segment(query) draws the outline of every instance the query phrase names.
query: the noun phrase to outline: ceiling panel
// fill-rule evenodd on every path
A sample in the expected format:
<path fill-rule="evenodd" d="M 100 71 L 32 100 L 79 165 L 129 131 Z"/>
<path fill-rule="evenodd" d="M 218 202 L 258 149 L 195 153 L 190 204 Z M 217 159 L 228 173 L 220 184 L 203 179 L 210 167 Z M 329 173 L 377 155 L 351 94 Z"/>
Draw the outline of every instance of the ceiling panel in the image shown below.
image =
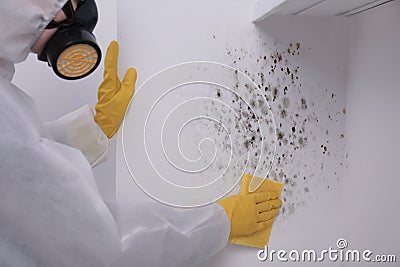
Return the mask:
<path fill-rule="evenodd" d="M 345 13 L 348 11 L 353 10 L 359 7 L 376 2 L 378 2 L 378 0 L 326 0 L 314 6 L 300 13 L 300 14 L 305 15 L 337 15 Z"/>
<path fill-rule="evenodd" d="M 359 13 L 377 6 L 393 1 L 394 0 L 288 0 L 284 1 L 280 0 L 258 0 L 255 5 L 254 22 L 260 21 L 268 17 L 273 14 L 298 15 L 318 15 L 322 16 L 326 15 L 335 16 L 341 15 L 342 16 L 347 16 Z"/>

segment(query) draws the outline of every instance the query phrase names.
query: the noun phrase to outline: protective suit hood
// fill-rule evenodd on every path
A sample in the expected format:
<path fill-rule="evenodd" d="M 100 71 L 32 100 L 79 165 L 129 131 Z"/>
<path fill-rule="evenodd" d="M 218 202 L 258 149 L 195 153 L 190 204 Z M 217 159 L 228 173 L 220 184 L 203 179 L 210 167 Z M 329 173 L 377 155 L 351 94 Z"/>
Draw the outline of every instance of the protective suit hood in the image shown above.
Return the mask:
<path fill-rule="evenodd" d="M 13 64 L 20 62 L 26 59 L 30 51 L 30 49 L 47 25 L 61 9 L 67 0 L 0 0 L 0 76 L 7 79 L 11 79 L 14 72 Z"/>

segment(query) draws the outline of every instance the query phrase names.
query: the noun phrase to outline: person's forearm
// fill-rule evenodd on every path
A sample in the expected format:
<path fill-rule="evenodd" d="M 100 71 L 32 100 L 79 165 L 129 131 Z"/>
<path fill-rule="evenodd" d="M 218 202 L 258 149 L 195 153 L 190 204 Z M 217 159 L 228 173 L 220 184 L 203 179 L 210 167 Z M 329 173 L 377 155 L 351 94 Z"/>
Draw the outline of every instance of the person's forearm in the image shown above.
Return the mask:
<path fill-rule="evenodd" d="M 45 127 L 53 139 L 58 142 L 81 150 L 89 162 L 92 167 L 96 166 L 105 160 L 107 155 L 109 146 L 108 139 L 94 120 L 92 111 L 88 105 L 85 105 L 80 108 L 72 112 L 67 114 L 56 121 L 45 123 Z"/>
<path fill-rule="evenodd" d="M 229 219 L 221 205 L 215 204 L 200 208 L 192 209 L 171 208 L 159 203 L 149 203 L 137 205 L 122 204 L 114 201 L 111 202 L 106 202 L 110 209 L 116 222 L 121 238 L 124 262 L 133 262 L 138 266 L 190 267 L 200 263 L 212 256 L 225 247 L 228 241 L 230 229 L 230 224 Z"/>

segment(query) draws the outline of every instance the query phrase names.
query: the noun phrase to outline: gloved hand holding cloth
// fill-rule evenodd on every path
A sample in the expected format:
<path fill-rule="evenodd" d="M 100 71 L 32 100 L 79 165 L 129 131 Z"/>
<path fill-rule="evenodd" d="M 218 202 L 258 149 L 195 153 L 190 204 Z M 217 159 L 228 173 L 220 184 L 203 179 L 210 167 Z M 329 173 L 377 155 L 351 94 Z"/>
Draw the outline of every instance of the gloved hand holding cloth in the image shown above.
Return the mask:
<path fill-rule="evenodd" d="M 232 243 L 248 246 L 263 248 L 267 245 L 275 216 L 278 215 L 282 202 L 279 198 L 283 187 L 282 183 L 276 182 L 271 180 L 265 179 L 263 183 L 255 192 L 251 193 L 248 190 L 250 182 L 253 176 L 246 174 L 242 176 L 242 185 L 240 195 L 233 195 L 217 202 L 223 207 L 231 221 L 231 230 L 229 240 Z"/>

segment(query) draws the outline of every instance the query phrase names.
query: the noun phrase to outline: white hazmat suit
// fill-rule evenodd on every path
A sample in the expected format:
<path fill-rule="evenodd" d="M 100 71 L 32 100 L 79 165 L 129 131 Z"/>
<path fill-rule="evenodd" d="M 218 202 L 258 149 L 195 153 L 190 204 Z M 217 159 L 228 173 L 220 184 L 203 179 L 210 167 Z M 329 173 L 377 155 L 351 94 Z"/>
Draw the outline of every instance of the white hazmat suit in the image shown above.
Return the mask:
<path fill-rule="evenodd" d="M 94 121 L 92 111 L 87 105 L 53 123 L 43 124 L 37 114 L 33 100 L 21 90 L 11 83 L 14 70 L 13 64 L 25 60 L 32 45 L 47 25 L 67 0 L 1 0 L 0 5 L 0 206 L 0 267 L 12 266 L 21 267 L 56 267 L 66 266 L 70 267 L 135 266 L 192 266 L 213 255 L 225 246 L 228 240 L 230 228 L 230 222 L 223 208 L 217 204 L 191 210 L 170 208 L 157 203 L 135 205 L 131 203 L 122 203 L 102 200 L 96 185 L 91 167 L 103 160 L 108 151 L 108 140 Z"/>

